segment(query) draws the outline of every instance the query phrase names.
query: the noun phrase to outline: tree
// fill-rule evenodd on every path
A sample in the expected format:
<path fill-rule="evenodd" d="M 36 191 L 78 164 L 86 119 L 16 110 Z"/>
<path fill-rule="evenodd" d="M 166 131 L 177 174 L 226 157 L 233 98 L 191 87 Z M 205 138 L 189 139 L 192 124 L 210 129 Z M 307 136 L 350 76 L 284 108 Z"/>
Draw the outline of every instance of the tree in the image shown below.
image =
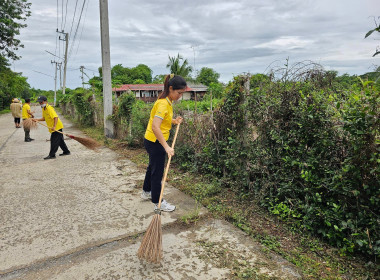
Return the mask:
<path fill-rule="evenodd" d="M 31 15 L 30 8 L 31 4 L 26 1 L 28 0 L 1 0 L 0 5 L 0 56 L 1 56 L 15 60 L 18 60 L 20 57 L 16 55 L 15 51 L 20 47 L 25 47 L 21 44 L 20 40 L 15 38 L 16 36 L 20 34 L 20 29 L 25 27 L 28 25 L 17 22 L 18 21 L 25 21 L 27 17 Z"/>
<path fill-rule="evenodd" d="M 367 32 L 367 35 L 366 33 L 365 38 L 369 37 L 372 33 L 376 31 L 380 33 L 380 24 L 377 24 L 376 19 L 375 22 L 375 26 L 377 26 L 373 29 Z M 378 46 L 374 54 L 373 53 L 373 57 L 379 54 L 380 54 L 380 50 Z"/>
<path fill-rule="evenodd" d="M 152 83 L 155 84 L 163 84 L 166 76 L 165 74 L 158 74 L 160 75 L 156 75 L 153 79 Z"/>
<path fill-rule="evenodd" d="M 212 83 L 218 83 L 218 80 L 220 76 L 220 74 L 216 72 L 211 68 L 205 67 L 203 67 L 200 71 L 196 79 L 196 81 L 203 84 L 208 86 Z"/>
<path fill-rule="evenodd" d="M 143 64 L 140 64 L 133 68 L 131 68 L 130 74 L 134 81 L 139 80 L 145 81 L 143 82 L 148 84 L 152 82 L 152 72 L 153 72 L 147 65 Z"/>
<path fill-rule="evenodd" d="M 169 61 L 166 66 L 170 71 L 173 74 L 179 75 L 185 78 L 188 78 L 193 69 L 192 68 L 189 64 L 186 58 L 184 61 L 184 58 L 178 53 L 177 57 L 172 56 L 174 57 L 167 56 L 169 57 Z M 181 63 L 182 61 L 182 65 Z"/>
<path fill-rule="evenodd" d="M 210 92 L 211 93 L 213 98 L 222 98 L 224 92 L 223 85 L 219 83 L 218 83 L 213 82 L 208 85 L 208 92 Z"/>
<path fill-rule="evenodd" d="M 27 98 L 31 96 L 29 91 L 30 87 L 28 83 L 26 77 L 21 76 L 21 73 L 14 73 L 11 69 L 7 67 L 7 63 L 3 63 L 4 58 L 0 56 L 0 71 L 0 111 L 4 109 L 4 108 L 8 108 L 11 102 L 12 98 L 17 97 Z"/>

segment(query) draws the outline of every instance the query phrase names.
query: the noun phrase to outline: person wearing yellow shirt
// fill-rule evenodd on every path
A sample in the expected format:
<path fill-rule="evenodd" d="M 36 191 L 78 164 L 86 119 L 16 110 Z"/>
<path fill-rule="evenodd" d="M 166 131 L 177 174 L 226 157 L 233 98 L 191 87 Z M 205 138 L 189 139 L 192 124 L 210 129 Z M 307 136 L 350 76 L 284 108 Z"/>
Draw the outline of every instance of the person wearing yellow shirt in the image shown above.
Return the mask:
<path fill-rule="evenodd" d="M 173 112 L 172 103 L 180 98 L 187 87 L 186 81 L 181 76 L 172 74 L 171 75 L 167 75 L 164 84 L 164 90 L 155 103 L 151 111 L 149 120 L 144 139 L 144 145 L 149 155 L 149 164 L 147 169 L 143 186 L 143 190 L 141 194 L 141 198 L 147 200 L 151 200 L 157 210 L 161 189 L 161 183 L 163 175 L 166 153 L 169 157 L 174 155 L 174 150 L 168 145 L 167 141 L 169 137 L 172 124 L 179 124 L 184 120 L 179 116 L 173 120 Z M 175 206 L 170 204 L 166 200 L 162 200 L 160 210 L 170 212 L 175 210 Z"/>
<path fill-rule="evenodd" d="M 50 151 L 48 156 L 44 158 L 45 160 L 52 159 L 56 159 L 56 153 L 59 146 L 62 150 L 64 152 L 59 155 L 61 156 L 70 155 L 70 152 L 64 140 L 63 134 L 56 131 L 62 132 L 63 125 L 57 114 L 52 106 L 47 103 L 47 98 L 44 96 L 39 96 L 37 100 L 41 106 L 42 110 L 42 118 L 33 120 L 38 121 L 46 121 L 46 123 L 49 128 L 49 132 L 51 133 L 50 144 Z"/>
<path fill-rule="evenodd" d="M 28 98 L 25 99 L 25 103 L 22 107 L 22 117 L 23 121 L 30 118 L 34 118 L 33 112 L 31 112 L 30 101 L 30 99 Z M 25 138 L 25 142 L 30 142 L 34 140 L 30 136 L 30 129 L 24 126 Z"/>

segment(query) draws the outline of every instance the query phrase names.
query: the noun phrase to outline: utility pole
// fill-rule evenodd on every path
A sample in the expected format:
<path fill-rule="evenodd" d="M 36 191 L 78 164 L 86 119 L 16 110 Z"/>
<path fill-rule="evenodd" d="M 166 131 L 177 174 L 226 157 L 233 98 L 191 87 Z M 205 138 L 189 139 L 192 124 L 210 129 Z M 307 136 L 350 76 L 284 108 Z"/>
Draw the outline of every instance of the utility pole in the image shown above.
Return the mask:
<path fill-rule="evenodd" d="M 109 118 L 112 114 L 112 89 L 111 74 L 110 51 L 109 29 L 108 10 L 108 0 L 99 0 L 100 12 L 101 41 L 102 57 L 102 67 L 103 89 L 104 115 L 104 132 L 106 137 L 113 138 L 114 136 L 114 131 L 113 122 Z"/>
<path fill-rule="evenodd" d="M 82 85 L 83 90 L 84 88 L 84 76 L 83 78 L 84 72 L 83 73 L 84 66 L 80 66 L 81 75 Z"/>
<path fill-rule="evenodd" d="M 59 40 L 65 41 L 66 44 L 65 48 L 64 65 L 64 69 L 63 86 L 62 91 L 63 95 L 65 95 L 66 81 L 67 63 L 68 44 L 68 33 L 65 33 L 63 30 L 59 32 L 57 28 L 57 32 L 65 35 L 65 37 L 63 40 L 59 35 Z"/>
<path fill-rule="evenodd" d="M 51 61 L 52 64 L 55 64 L 55 75 L 54 79 L 55 83 L 54 96 L 54 106 L 56 106 L 56 93 L 57 89 L 56 91 L 57 85 L 57 72 L 58 62 L 54 61 Z"/>
<path fill-rule="evenodd" d="M 59 71 L 60 89 L 62 89 L 62 62 L 60 62 L 59 64 L 58 62 Z"/>
<path fill-rule="evenodd" d="M 191 47 L 193 50 L 193 60 L 194 74 L 194 78 L 196 78 L 196 73 L 197 75 L 196 71 L 195 58 L 195 47 L 197 47 L 197 45 L 192 45 Z"/>

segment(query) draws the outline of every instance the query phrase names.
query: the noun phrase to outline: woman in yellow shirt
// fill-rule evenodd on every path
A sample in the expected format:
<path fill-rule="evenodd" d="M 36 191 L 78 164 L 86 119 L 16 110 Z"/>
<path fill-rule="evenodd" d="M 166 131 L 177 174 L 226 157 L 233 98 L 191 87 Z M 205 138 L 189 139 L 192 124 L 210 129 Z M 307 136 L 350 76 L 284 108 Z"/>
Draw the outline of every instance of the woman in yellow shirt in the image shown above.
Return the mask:
<path fill-rule="evenodd" d="M 172 74 L 166 76 L 164 84 L 164 90 L 155 103 L 151 111 L 148 125 L 146 131 L 144 141 L 144 145 L 149 155 L 149 164 L 146 173 L 141 197 L 147 200 L 151 199 L 154 204 L 156 210 L 161 190 L 161 183 L 164 171 L 165 155 L 172 156 L 174 155 L 174 150 L 169 146 L 167 142 L 172 124 L 177 124 L 181 123 L 183 119 L 179 116 L 175 119 L 173 119 L 173 113 L 172 102 L 178 100 L 186 90 L 187 86 L 186 81 L 180 76 Z M 161 211 L 174 211 L 176 206 L 169 204 L 166 200 L 162 200 L 161 205 Z"/>

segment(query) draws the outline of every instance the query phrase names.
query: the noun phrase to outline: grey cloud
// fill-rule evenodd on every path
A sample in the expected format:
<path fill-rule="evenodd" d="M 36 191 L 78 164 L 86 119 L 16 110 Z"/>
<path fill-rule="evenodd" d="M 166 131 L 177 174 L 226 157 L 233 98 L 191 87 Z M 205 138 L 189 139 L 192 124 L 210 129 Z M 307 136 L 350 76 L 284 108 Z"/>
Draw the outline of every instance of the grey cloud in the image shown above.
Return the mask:
<path fill-rule="evenodd" d="M 169 55 L 182 54 L 191 64 L 195 63 L 197 70 L 205 66 L 213 68 L 221 74 L 221 79 L 228 82 L 234 74 L 251 71 L 262 73 L 270 63 L 276 60 L 283 61 L 289 56 L 293 62 L 309 59 L 320 61 L 328 67 L 352 73 L 360 73 L 377 61 L 371 57 L 377 43 L 372 40 L 363 40 L 364 34 L 374 26 L 371 16 L 378 5 L 376 0 L 332 0 L 270 0 L 266 1 L 250 0 L 197 0 L 189 1 L 167 0 L 162 1 L 152 0 L 139 1 L 135 0 L 111 0 L 109 4 L 111 59 L 113 65 L 120 63 L 127 67 L 132 67 L 140 63 L 146 64 L 152 68 L 155 74 L 167 73 L 166 65 Z M 52 89 L 53 83 L 50 78 L 36 74 L 32 70 L 51 73 L 52 67 L 49 61 L 54 58 L 47 54 L 44 49 L 55 52 L 57 22 L 56 13 L 56 2 L 49 0 L 33 1 L 32 10 L 33 16 L 27 20 L 28 27 L 21 32 L 20 40 L 25 43 L 25 49 L 20 50 L 23 60 L 15 63 L 16 71 L 21 71 L 29 75 L 29 82 L 36 87 Z M 99 16 L 98 0 L 90 0 L 82 33 L 80 27 L 68 65 L 71 69 L 77 69 L 80 65 L 97 70 L 101 66 Z M 68 71 L 68 86 L 74 88 L 81 85 L 78 71 Z M 75 1 L 69 1 L 65 30 L 70 32 Z M 294 38 L 294 42 L 286 43 L 287 38 Z M 60 43 L 62 55 L 64 42 Z M 195 46 L 195 54 L 190 46 Z M 74 43 L 72 34 L 70 44 Z M 368 58 L 362 54 L 367 51 Z M 59 12 L 59 29 L 61 20 Z M 78 5 L 84 2 L 78 0 Z"/>

